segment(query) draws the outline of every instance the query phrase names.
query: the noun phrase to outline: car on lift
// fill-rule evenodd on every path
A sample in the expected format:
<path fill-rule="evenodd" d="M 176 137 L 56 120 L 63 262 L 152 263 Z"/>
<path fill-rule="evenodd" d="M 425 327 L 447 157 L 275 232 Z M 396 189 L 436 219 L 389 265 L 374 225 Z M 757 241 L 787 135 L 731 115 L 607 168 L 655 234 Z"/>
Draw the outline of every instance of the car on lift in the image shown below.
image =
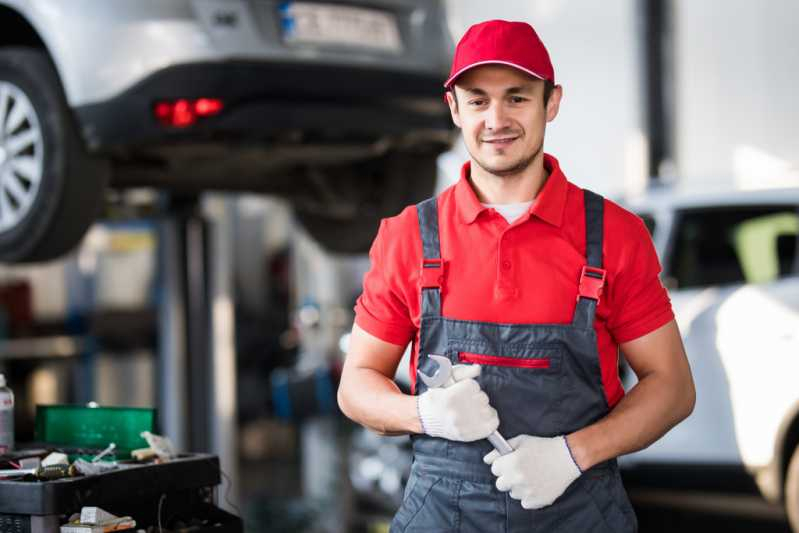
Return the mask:
<path fill-rule="evenodd" d="M 0 262 L 48 261 L 72 249 L 104 209 L 107 190 L 149 187 L 189 196 L 208 190 L 264 192 L 288 199 L 305 229 L 329 251 L 347 253 L 367 252 L 380 219 L 434 193 L 437 156 L 451 145 L 455 135 L 441 89 L 453 48 L 442 2 L 426 0 L 316 1 L 285 0 L 114 0 L 0 0 Z"/>
<path fill-rule="evenodd" d="M 693 414 L 645 450 L 619 458 L 627 482 L 656 491 L 671 490 L 726 494 L 740 491 L 785 507 L 792 529 L 799 532 L 799 294 L 799 188 L 750 191 L 690 193 L 661 190 L 624 203 L 643 218 L 651 232 L 662 263 L 662 281 L 668 289 L 695 379 L 697 400 Z M 633 371 L 622 372 L 627 390 L 637 382 Z M 694 502 L 725 501 L 702 496 Z"/>

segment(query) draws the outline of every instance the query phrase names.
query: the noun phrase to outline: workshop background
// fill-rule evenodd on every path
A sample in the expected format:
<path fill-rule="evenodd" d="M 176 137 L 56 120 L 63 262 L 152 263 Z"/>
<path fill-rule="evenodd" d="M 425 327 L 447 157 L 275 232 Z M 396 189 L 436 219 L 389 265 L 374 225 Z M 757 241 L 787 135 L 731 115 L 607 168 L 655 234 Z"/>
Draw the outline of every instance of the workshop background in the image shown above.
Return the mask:
<path fill-rule="evenodd" d="M 529 21 L 548 47 L 564 96 L 559 116 L 547 128 L 546 151 L 557 156 L 569 178 L 638 212 L 652 232 L 695 376 L 698 398 L 695 414 L 651 448 L 620 460 L 642 530 L 799 532 L 799 147 L 796 87 L 799 83 L 799 4 L 790 0 L 634 0 L 374 1 L 176 0 L 167 3 L 122 1 L 0 0 L 0 368 L 16 398 L 13 413 L 17 450 L 37 440 L 42 407 L 62 404 L 155 409 L 158 430 L 181 452 L 217 456 L 221 470 L 213 505 L 242 519 L 245 532 L 384 532 L 399 503 L 411 460 L 407 437 L 379 437 L 345 419 L 336 406 L 335 392 L 372 239 L 380 219 L 455 182 L 467 152 L 450 124 L 441 89 L 457 39 L 474 22 L 494 18 Z M 407 351 L 395 379 L 407 391 Z M 626 387 L 636 381 L 621 361 Z M 74 210 L 53 210 L 55 200 Z"/>

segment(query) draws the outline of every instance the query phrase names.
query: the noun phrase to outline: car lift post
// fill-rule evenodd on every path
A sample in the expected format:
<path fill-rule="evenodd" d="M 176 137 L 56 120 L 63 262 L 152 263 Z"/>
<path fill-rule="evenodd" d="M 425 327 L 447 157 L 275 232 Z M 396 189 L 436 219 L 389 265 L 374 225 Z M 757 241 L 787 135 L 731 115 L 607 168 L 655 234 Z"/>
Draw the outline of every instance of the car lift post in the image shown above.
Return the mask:
<path fill-rule="evenodd" d="M 219 506 L 235 512 L 229 503 L 238 501 L 238 469 L 236 403 L 236 371 L 233 302 L 231 201 L 222 196 L 207 196 L 202 202 L 196 197 L 171 197 L 167 203 L 166 214 L 159 227 L 159 266 L 161 291 L 159 299 L 158 340 L 159 401 L 163 431 L 181 451 L 208 452 L 218 455 L 223 473 Z"/>

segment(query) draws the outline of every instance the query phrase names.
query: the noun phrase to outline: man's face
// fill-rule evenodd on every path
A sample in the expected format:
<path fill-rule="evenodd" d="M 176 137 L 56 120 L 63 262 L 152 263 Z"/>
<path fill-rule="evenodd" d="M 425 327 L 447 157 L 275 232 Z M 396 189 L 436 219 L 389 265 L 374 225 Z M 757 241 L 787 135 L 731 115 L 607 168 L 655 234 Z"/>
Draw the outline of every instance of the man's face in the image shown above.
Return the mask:
<path fill-rule="evenodd" d="M 502 65 L 482 65 L 468 70 L 457 79 L 455 86 L 457 105 L 450 92 L 447 96 L 453 120 L 462 131 L 467 150 L 478 165 L 490 173 L 499 176 L 513 175 L 525 170 L 542 151 L 546 123 L 554 119 L 557 114 L 562 91 L 559 85 L 553 90 L 548 103 L 544 104 L 544 81 L 530 76 L 515 68 Z"/>

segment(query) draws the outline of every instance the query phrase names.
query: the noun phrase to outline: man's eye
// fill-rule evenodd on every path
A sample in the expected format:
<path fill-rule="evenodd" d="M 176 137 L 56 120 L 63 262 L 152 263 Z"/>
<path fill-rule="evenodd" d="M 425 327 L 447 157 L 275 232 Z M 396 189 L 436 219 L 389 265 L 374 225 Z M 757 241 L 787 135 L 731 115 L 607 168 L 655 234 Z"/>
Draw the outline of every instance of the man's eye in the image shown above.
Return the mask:
<path fill-rule="evenodd" d="M 484 102 L 484 100 L 472 100 L 468 102 L 470 104 L 468 105 L 478 106 L 483 104 Z"/>
<path fill-rule="evenodd" d="M 521 103 L 527 100 L 526 98 L 517 96 L 515 96 L 510 98 L 513 103 Z"/>

